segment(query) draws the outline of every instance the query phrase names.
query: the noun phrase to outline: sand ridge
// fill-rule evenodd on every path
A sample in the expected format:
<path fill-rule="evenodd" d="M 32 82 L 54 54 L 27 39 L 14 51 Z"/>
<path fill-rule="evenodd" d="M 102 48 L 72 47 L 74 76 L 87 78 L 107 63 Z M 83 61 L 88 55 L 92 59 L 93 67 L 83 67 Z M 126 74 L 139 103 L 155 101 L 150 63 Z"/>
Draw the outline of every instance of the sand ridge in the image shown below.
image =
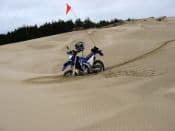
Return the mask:
<path fill-rule="evenodd" d="M 90 130 L 99 131 L 107 130 L 114 131 L 118 130 L 127 131 L 174 131 L 175 127 L 175 117 L 174 112 L 175 108 L 174 104 L 175 100 L 175 77 L 174 72 L 175 64 L 174 59 L 175 51 L 175 30 L 174 32 L 175 20 L 172 18 L 167 18 L 165 21 L 159 22 L 153 19 L 141 20 L 130 22 L 120 26 L 98 29 L 92 29 L 88 30 L 97 44 L 104 52 L 104 57 L 98 57 L 104 61 L 106 68 L 105 72 L 95 75 L 90 75 L 81 77 L 69 78 L 64 78 L 61 71 L 62 65 L 67 59 L 65 51 L 67 45 L 73 46 L 73 43 L 77 40 L 82 40 L 86 42 L 86 55 L 93 44 L 84 31 L 77 31 L 18 43 L 2 46 L 0 48 L 0 130 L 4 131 L 17 130 L 43 130 L 83 131 Z"/>

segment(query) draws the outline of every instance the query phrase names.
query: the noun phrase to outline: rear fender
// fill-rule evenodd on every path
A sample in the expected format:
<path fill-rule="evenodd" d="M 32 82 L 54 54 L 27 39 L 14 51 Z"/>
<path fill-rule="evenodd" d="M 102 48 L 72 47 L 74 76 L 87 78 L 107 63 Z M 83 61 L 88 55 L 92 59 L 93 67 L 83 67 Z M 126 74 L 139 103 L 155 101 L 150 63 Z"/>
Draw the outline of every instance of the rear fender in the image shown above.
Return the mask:
<path fill-rule="evenodd" d="M 96 57 L 94 56 L 96 55 L 93 55 L 89 58 L 88 63 L 92 66 L 94 62 Z"/>

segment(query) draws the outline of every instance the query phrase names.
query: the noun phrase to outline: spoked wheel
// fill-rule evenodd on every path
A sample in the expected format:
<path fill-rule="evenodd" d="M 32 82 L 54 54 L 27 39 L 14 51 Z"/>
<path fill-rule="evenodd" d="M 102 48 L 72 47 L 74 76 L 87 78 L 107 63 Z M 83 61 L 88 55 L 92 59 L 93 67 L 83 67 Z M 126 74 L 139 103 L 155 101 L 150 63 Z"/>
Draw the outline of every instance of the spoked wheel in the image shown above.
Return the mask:
<path fill-rule="evenodd" d="M 64 77 L 72 77 L 73 75 L 73 71 L 71 70 L 69 70 L 64 73 Z M 75 75 L 76 75 L 76 74 L 75 73 Z"/>
<path fill-rule="evenodd" d="M 73 75 L 73 71 L 71 70 L 69 70 L 64 73 L 64 77 L 71 77 Z"/>
<path fill-rule="evenodd" d="M 93 72 L 96 73 L 103 72 L 105 68 L 104 69 L 104 65 L 102 61 L 98 60 L 94 62 L 93 67 Z"/>

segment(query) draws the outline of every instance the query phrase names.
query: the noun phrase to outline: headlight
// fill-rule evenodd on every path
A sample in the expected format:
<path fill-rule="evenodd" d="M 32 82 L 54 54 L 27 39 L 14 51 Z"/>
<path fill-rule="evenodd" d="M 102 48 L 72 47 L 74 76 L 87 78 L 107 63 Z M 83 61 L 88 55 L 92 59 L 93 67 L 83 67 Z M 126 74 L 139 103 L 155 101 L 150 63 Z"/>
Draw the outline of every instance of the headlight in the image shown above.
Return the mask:
<path fill-rule="evenodd" d="M 68 59 L 71 60 L 73 56 L 74 55 L 68 55 Z"/>

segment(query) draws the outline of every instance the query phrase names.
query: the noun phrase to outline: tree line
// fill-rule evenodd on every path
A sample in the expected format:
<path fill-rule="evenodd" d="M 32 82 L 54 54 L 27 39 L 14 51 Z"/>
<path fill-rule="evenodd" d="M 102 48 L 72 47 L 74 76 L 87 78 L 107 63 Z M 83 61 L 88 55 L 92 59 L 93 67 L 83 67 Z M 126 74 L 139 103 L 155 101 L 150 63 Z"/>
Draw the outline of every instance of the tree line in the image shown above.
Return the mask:
<path fill-rule="evenodd" d="M 94 22 L 92 21 L 88 18 L 83 21 L 81 19 L 77 19 L 74 23 L 72 20 L 65 21 L 61 20 L 53 22 L 46 23 L 40 26 L 35 25 L 33 26 L 24 26 L 14 30 L 15 31 L 9 32 L 6 34 L 0 34 L 0 45 L 2 45 L 17 42 L 28 40 L 29 40 L 46 36 L 69 32 L 77 30 L 80 30 L 92 28 L 98 28 L 108 26 L 113 24 L 118 25 L 122 24 L 123 22 L 123 21 L 118 19 L 114 19 L 110 21 L 103 20 L 98 22 Z"/>

